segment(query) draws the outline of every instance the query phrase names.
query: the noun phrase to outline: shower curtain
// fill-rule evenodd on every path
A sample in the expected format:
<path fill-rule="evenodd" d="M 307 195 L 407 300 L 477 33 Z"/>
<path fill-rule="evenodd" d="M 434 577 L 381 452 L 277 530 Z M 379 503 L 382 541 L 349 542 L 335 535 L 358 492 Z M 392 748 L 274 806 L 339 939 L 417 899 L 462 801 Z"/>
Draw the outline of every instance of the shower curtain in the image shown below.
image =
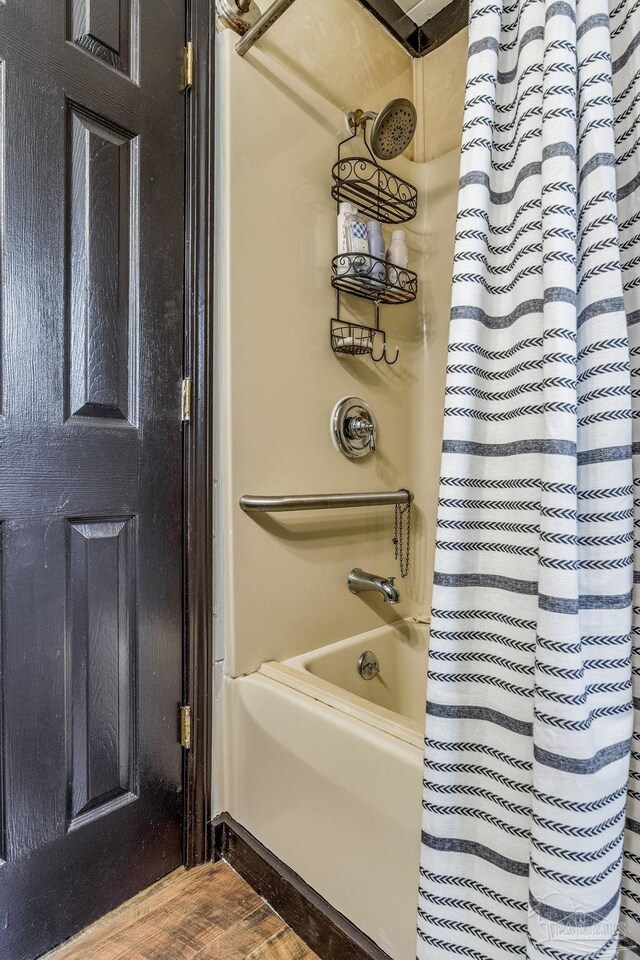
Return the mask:
<path fill-rule="evenodd" d="M 418 939 L 419 960 L 510 960 L 517 956 L 558 960 L 640 955 L 640 543 L 640 455 L 640 0 L 471 0 L 469 51 L 445 411 L 427 704 Z"/>

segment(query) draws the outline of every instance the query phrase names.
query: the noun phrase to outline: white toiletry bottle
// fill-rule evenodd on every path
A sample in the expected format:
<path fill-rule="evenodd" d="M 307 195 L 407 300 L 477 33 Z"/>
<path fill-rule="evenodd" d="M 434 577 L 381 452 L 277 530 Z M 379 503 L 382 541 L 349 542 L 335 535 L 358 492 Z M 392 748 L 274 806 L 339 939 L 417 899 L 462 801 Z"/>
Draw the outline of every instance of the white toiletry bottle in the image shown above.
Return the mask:
<path fill-rule="evenodd" d="M 369 259 L 369 247 L 367 235 L 367 226 L 363 217 L 356 211 L 355 213 L 348 215 L 348 238 L 349 252 L 351 255 L 350 262 L 351 270 L 357 274 L 362 275 L 366 275 L 370 272 L 371 262 Z"/>
<path fill-rule="evenodd" d="M 342 202 L 339 209 L 338 222 L 338 252 L 339 258 L 337 268 L 338 275 L 346 275 L 350 273 L 364 274 L 368 272 L 369 266 L 368 257 L 354 258 L 350 254 L 368 254 L 369 249 L 368 244 L 366 223 L 353 204 L 346 202 Z"/>
<path fill-rule="evenodd" d="M 349 263 L 347 257 L 342 258 L 344 254 L 348 254 L 350 249 L 349 238 L 351 217 L 357 213 L 356 209 L 354 205 L 348 202 L 341 202 L 339 206 L 339 212 L 337 220 L 337 252 L 340 259 L 337 265 L 337 271 L 338 275 L 346 275 L 349 271 Z"/>
<path fill-rule="evenodd" d="M 393 267 L 407 269 L 409 257 L 404 230 L 394 230 L 392 234 L 392 239 L 389 247 L 387 251 L 387 262 L 391 265 L 387 271 L 387 279 L 390 284 L 398 285 L 400 279 L 398 270 Z"/>
<path fill-rule="evenodd" d="M 348 237 L 348 225 L 349 217 L 357 212 L 353 204 L 346 202 L 341 202 L 339 206 L 338 223 L 338 233 L 337 237 L 338 241 L 337 251 L 339 255 L 349 252 Z"/>
<path fill-rule="evenodd" d="M 387 261 L 395 265 L 404 269 L 408 268 L 409 254 L 404 230 L 394 230 L 392 234 L 392 239 L 387 252 Z"/>
<path fill-rule="evenodd" d="M 380 260 L 384 261 L 385 257 L 385 246 L 380 222 L 373 220 L 367 223 L 368 250 L 370 255 Z M 384 263 L 374 263 L 371 268 L 370 274 L 373 282 L 378 285 L 385 280 L 385 268 Z"/>

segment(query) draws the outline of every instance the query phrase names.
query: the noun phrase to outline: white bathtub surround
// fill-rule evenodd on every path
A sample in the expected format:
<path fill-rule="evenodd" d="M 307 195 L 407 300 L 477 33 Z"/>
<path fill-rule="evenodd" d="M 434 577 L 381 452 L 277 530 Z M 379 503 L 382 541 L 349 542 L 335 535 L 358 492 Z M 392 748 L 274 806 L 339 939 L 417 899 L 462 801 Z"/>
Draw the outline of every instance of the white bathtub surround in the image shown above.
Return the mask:
<path fill-rule="evenodd" d="M 396 960 L 412 960 L 415 954 L 415 878 L 418 872 L 423 723 L 427 626 L 410 621 L 401 621 L 283 662 L 264 664 L 256 674 L 226 682 L 226 723 L 233 734 L 233 765 L 228 775 L 226 805 L 240 823 Z M 372 650 L 380 661 L 380 675 L 365 682 L 357 672 L 357 660 L 363 651 Z"/>
<path fill-rule="evenodd" d="M 463 142 L 429 671 L 418 953 L 421 960 L 451 960 L 453 956 L 558 960 L 613 958 L 618 948 L 640 954 L 640 815 L 638 731 L 633 729 L 631 636 L 640 630 L 640 557 L 633 558 L 634 484 L 640 483 L 640 465 L 631 458 L 640 438 L 640 227 L 638 215 L 640 92 L 638 75 L 639 3 L 602 0 L 493 4 L 471 0 L 470 51 Z M 637 676 L 640 651 L 633 651 Z"/>

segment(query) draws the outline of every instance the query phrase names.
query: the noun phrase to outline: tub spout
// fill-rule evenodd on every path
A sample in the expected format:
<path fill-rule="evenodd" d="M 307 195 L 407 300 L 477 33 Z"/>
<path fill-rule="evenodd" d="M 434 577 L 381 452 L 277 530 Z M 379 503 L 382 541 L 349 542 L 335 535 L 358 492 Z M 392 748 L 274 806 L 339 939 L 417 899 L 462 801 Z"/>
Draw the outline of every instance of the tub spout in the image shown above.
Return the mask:
<path fill-rule="evenodd" d="M 380 593 L 386 603 L 392 604 L 396 604 L 400 601 L 400 596 L 394 582 L 395 578 L 383 578 L 373 574 L 366 572 L 359 568 L 355 568 L 349 573 L 347 582 L 350 592 L 357 594 L 370 591 Z"/>

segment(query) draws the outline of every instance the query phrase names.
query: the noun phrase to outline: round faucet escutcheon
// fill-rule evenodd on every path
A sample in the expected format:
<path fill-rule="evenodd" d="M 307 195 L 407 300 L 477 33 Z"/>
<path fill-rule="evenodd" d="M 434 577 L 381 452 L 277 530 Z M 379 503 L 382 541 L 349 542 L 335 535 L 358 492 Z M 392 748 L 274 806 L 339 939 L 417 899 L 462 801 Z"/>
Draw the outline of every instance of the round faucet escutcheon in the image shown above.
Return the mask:
<path fill-rule="evenodd" d="M 357 662 L 357 668 L 361 677 L 366 680 L 371 680 L 380 672 L 380 668 L 378 659 L 372 651 L 366 651 L 362 653 Z"/>
<path fill-rule="evenodd" d="M 334 407 L 331 415 L 330 426 L 333 443 L 340 452 L 349 459 L 356 460 L 366 457 L 376 452 L 377 440 L 377 427 L 374 415 L 368 403 L 359 397 L 344 397 Z"/>

